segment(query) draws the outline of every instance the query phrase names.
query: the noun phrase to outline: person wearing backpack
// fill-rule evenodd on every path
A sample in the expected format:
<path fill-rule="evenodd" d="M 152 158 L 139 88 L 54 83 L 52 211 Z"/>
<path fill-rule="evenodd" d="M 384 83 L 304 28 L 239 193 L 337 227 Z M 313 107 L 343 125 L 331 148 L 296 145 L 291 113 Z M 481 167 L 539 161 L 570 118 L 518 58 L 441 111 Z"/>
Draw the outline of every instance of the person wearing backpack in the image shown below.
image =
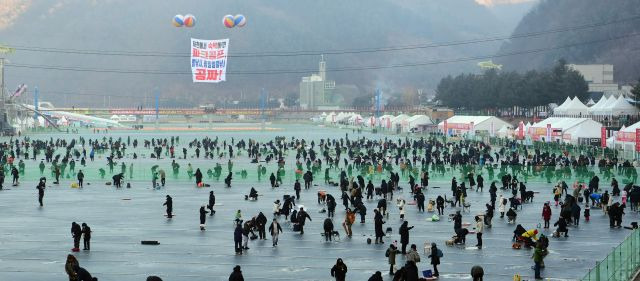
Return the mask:
<path fill-rule="evenodd" d="M 390 268 L 389 275 L 394 275 L 394 269 L 396 262 L 396 255 L 400 252 L 394 244 L 390 244 L 390 245 L 385 254 L 385 255 L 388 259 L 389 265 L 390 263 Z"/>
<path fill-rule="evenodd" d="M 431 247 L 431 253 L 428 257 L 432 260 L 430 262 L 433 266 L 433 276 L 438 278 L 439 274 L 437 267 L 440 263 L 440 259 L 444 256 L 441 250 L 437 248 L 436 244 L 432 242 Z"/>

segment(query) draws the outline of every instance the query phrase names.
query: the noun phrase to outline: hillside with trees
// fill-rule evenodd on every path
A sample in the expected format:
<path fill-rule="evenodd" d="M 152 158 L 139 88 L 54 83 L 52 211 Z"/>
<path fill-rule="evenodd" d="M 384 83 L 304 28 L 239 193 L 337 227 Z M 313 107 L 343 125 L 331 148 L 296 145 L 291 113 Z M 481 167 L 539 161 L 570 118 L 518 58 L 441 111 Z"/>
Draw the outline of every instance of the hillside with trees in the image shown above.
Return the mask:
<path fill-rule="evenodd" d="M 528 36 L 510 40 L 502 45 L 498 54 L 497 62 L 503 64 L 505 70 L 512 71 L 540 70 L 551 67 L 560 58 L 565 58 L 569 64 L 614 64 L 614 79 L 625 84 L 635 82 L 640 72 L 640 18 L 640 2 L 636 0 L 617 0 L 613 1 L 593 0 L 543 0 L 526 15 L 514 30 L 513 35 L 529 34 L 539 32 L 546 32 L 538 36 Z M 523 54 L 515 56 L 503 56 L 512 53 L 539 49 L 547 49 L 546 51 Z M 563 30 L 558 32 L 547 33 L 550 30 Z"/>
<path fill-rule="evenodd" d="M 581 74 L 568 68 L 564 60 L 560 60 L 552 69 L 544 71 L 531 70 L 523 74 L 516 72 L 500 72 L 494 69 L 480 74 L 462 74 L 455 77 L 449 76 L 442 79 L 437 88 L 436 99 L 444 105 L 454 108 L 475 110 L 484 109 L 494 109 L 514 106 L 529 107 L 546 105 L 550 103 L 559 103 L 570 97 L 576 96 L 581 99 L 585 99 L 588 94 L 588 86 Z"/>

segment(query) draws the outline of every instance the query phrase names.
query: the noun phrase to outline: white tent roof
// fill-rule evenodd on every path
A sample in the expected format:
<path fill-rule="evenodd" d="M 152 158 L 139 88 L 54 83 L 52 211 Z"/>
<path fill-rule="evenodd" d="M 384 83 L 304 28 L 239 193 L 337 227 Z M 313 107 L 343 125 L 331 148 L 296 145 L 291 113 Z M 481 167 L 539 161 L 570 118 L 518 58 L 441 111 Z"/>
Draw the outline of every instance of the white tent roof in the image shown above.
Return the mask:
<path fill-rule="evenodd" d="M 539 128 L 546 128 L 547 124 L 550 124 L 552 128 L 557 129 L 561 129 L 565 131 L 578 125 L 584 122 L 591 120 L 590 118 L 579 118 L 557 117 L 550 117 L 532 125 L 530 127 Z"/>
<path fill-rule="evenodd" d="M 605 109 L 607 114 L 618 116 L 619 115 L 625 115 L 636 114 L 638 111 L 638 109 L 625 100 L 621 95 Z"/>
<path fill-rule="evenodd" d="M 562 109 L 566 108 L 566 107 L 571 101 L 570 97 L 567 97 L 565 101 L 562 104 L 555 108 L 558 109 Z"/>
<path fill-rule="evenodd" d="M 616 99 L 612 94 L 598 109 L 593 112 L 595 114 L 604 115 L 608 115 L 609 109 L 616 101 Z"/>
<path fill-rule="evenodd" d="M 586 104 L 588 106 L 592 106 L 596 104 L 593 100 L 593 99 L 590 98 Z"/>
<path fill-rule="evenodd" d="M 598 101 L 596 104 L 589 108 L 590 112 L 594 113 L 599 109 L 601 109 L 608 100 L 605 96 L 602 96 Z"/>
<path fill-rule="evenodd" d="M 427 116 L 425 115 L 415 115 L 410 117 L 405 120 L 406 121 L 409 128 L 414 128 L 420 125 L 429 124 L 433 124 L 432 120 Z"/>
<path fill-rule="evenodd" d="M 585 105 L 576 97 L 574 97 L 574 99 L 568 104 L 566 106 L 561 114 L 572 115 L 578 115 L 582 114 L 583 115 L 587 115 L 589 112 L 589 108 Z"/>
<path fill-rule="evenodd" d="M 449 123 L 458 123 L 467 124 L 472 122 L 476 125 L 487 120 L 491 118 L 493 116 L 467 116 L 458 115 L 451 117 L 446 121 Z M 443 121 L 438 124 L 440 125 L 444 125 L 444 121 Z"/>
<path fill-rule="evenodd" d="M 396 126 L 396 124 L 398 124 L 402 125 L 404 121 L 408 119 L 409 117 L 409 116 L 405 114 L 401 114 L 391 119 L 392 126 Z"/>

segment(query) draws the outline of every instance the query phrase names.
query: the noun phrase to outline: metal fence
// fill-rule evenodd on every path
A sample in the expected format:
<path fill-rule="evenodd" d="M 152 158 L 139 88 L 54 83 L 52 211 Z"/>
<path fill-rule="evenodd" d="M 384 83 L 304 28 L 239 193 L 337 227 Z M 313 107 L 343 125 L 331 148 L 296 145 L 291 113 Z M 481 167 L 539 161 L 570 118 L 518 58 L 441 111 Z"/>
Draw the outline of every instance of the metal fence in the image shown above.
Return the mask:
<path fill-rule="evenodd" d="M 609 280 L 626 281 L 631 279 L 640 265 L 640 229 L 635 229 L 621 244 L 614 248 L 614 249 L 605 259 L 600 262 L 598 262 L 594 268 L 590 270 L 582 280 L 585 281 L 605 281 Z"/>

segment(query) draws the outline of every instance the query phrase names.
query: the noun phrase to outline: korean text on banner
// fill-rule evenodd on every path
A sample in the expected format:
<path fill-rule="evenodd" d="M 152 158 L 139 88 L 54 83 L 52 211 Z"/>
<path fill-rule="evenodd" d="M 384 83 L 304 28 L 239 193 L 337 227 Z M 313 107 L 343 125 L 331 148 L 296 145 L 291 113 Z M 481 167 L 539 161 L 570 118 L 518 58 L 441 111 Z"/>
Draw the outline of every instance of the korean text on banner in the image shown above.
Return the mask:
<path fill-rule="evenodd" d="M 607 136 L 606 127 L 601 127 L 601 148 L 605 148 L 607 144 L 606 143 Z"/>
<path fill-rule="evenodd" d="M 191 65 L 193 82 L 216 83 L 223 81 L 226 81 L 226 73 L 229 39 L 213 40 L 204 40 L 191 38 Z"/>
<path fill-rule="evenodd" d="M 636 152 L 640 152 L 640 128 L 636 128 L 636 132 L 634 133 L 636 133 L 635 142 Z"/>

